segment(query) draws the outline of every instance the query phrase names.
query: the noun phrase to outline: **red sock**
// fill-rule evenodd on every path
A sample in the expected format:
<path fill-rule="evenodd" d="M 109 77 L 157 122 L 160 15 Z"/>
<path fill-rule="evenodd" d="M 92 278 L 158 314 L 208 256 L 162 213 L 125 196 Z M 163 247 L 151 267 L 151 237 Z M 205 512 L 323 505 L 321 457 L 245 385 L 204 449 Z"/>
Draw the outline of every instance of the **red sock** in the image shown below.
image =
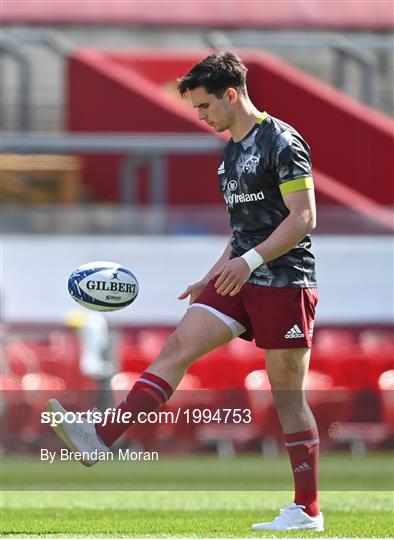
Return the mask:
<path fill-rule="evenodd" d="M 122 435 L 131 427 L 133 419 L 136 422 L 138 413 L 142 412 L 147 413 L 154 411 L 163 405 L 171 396 L 173 391 L 169 384 L 163 379 L 151 373 L 145 372 L 137 380 L 125 399 L 116 409 L 117 412 L 115 417 L 119 415 L 128 412 L 132 414 L 131 419 L 127 422 L 107 422 L 105 425 L 101 424 L 96 424 L 96 431 L 104 443 L 109 447 Z"/>
<path fill-rule="evenodd" d="M 284 435 L 286 447 L 288 452 L 293 472 L 295 489 L 295 496 L 294 503 L 305 506 L 305 512 L 311 516 L 316 516 L 320 513 L 318 496 L 319 454 L 319 437 L 317 428 L 313 427 L 305 431 Z"/>

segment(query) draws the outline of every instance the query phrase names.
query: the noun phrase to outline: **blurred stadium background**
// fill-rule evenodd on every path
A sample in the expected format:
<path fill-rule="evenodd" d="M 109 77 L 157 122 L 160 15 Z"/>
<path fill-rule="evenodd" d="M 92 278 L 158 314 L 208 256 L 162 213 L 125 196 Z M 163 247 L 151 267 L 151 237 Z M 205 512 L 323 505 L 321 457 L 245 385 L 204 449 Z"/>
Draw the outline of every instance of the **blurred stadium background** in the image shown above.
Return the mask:
<path fill-rule="evenodd" d="M 318 227 L 313 237 L 321 289 L 309 386 L 325 450 L 360 452 L 391 448 L 394 431 L 393 306 L 393 59 L 393 11 L 391 2 L 330 3 L 305 1 L 256 3 L 247 1 L 181 3 L 56 1 L 50 3 L 3 0 L 1 10 L 1 172 L 2 228 L 1 337 L 2 443 L 3 451 L 34 453 L 50 435 L 48 427 L 39 425 L 38 416 L 48 397 L 72 389 L 90 391 L 107 405 L 125 394 L 136 375 L 148 366 L 187 307 L 175 299 L 185 285 L 199 278 L 219 255 L 229 233 L 225 208 L 217 190 L 216 173 L 225 139 L 200 123 L 192 107 L 177 96 L 176 80 L 194 63 L 216 49 L 237 50 L 248 66 L 250 96 L 258 107 L 294 125 L 311 144 L 318 203 Z M 237 340 L 197 361 L 169 406 L 201 404 L 194 396 L 206 390 L 209 407 L 242 405 L 252 407 L 254 422 L 249 426 L 194 426 L 185 443 L 185 427 L 158 426 L 129 432 L 126 443 L 168 452 L 215 450 L 225 457 L 241 451 L 276 453 L 281 438 L 264 371 L 264 354 L 251 344 Z M 124 311 L 103 316 L 79 310 L 67 294 L 67 277 L 78 265 L 92 260 L 114 260 L 131 269 L 139 279 L 141 291 L 136 303 Z"/>

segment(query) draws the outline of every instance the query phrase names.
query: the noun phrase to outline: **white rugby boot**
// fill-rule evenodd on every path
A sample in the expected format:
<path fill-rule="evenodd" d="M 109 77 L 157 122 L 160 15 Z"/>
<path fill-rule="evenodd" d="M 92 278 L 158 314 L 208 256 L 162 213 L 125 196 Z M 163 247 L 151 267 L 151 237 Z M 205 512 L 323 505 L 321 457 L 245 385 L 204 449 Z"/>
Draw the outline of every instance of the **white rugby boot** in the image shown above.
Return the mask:
<path fill-rule="evenodd" d="M 99 460 L 96 457 L 99 452 L 111 452 L 109 448 L 100 440 L 96 433 L 95 424 L 82 419 L 82 422 L 67 422 L 63 420 L 52 426 L 55 432 L 68 448 L 71 452 L 81 452 L 82 454 L 80 461 L 84 466 L 89 467 L 93 466 Z M 64 416 L 67 412 L 56 399 L 53 398 L 48 401 L 47 407 L 47 411 L 53 413 L 60 413 Z"/>
<path fill-rule="evenodd" d="M 280 531 L 303 530 L 320 531 L 324 531 L 324 520 L 322 512 L 313 518 L 304 512 L 305 506 L 299 505 L 293 503 L 280 511 L 280 515 L 275 518 L 272 522 L 261 523 L 252 525 L 252 530 L 257 531 L 267 530 Z"/>

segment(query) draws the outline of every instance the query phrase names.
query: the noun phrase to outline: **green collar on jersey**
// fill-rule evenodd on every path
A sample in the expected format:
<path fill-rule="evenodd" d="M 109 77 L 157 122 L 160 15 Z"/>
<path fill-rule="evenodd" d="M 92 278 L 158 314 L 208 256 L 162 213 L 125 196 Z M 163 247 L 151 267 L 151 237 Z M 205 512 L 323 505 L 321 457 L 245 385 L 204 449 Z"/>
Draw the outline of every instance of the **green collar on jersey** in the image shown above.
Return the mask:
<path fill-rule="evenodd" d="M 264 111 L 261 115 L 257 120 L 256 123 L 258 124 L 262 124 L 264 120 L 268 117 L 268 113 Z"/>

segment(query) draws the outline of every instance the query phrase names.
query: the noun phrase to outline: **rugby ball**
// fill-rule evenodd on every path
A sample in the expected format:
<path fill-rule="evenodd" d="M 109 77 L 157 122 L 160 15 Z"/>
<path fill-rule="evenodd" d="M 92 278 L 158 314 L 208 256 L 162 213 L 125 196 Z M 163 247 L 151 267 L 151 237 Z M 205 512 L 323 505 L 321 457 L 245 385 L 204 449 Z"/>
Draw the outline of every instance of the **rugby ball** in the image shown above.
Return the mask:
<path fill-rule="evenodd" d="M 74 271 L 69 278 L 68 283 L 68 290 L 71 296 L 78 304 L 95 311 L 115 311 L 123 308 L 129 305 L 137 298 L 139 287 L 136 277 L 128 270 L 117 263 L 105 261 L 94 261 L 81 266 Z"/>

